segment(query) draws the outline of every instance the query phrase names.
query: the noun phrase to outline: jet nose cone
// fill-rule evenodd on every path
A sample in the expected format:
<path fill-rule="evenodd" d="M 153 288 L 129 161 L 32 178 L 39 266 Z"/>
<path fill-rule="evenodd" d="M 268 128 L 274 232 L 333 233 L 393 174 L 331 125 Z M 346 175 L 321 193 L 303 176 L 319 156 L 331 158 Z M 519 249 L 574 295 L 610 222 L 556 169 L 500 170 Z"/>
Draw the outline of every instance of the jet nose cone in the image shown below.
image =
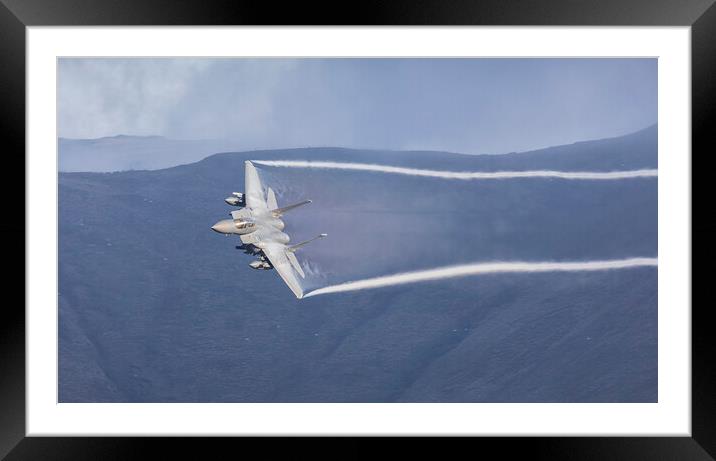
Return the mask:
<path fill-rule="evenodd" d="M 211 228 L 213 230 L 218 233 L 227 234 L 232 232 L 232 222 L 229 220 L 223 220 L 214 224 Z"/>
<path fill-rule="evenodd" d="M 234 223 L 231 219 L 225 219 L 211 226 L 211 230 L 212 230 L 221 234 L 229 234 L 233 233 L 235 228 Z"/>

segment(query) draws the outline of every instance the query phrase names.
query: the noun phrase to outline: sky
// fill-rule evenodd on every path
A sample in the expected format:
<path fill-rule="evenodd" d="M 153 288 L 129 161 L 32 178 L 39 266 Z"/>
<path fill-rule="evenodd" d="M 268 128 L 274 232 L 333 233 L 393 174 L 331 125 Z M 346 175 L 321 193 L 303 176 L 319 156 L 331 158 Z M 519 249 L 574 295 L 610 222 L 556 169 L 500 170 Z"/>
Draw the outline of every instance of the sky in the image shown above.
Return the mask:
<path fill-rule="evenodd" d="M 527 58 L 517 59 L 495 58 L 320 58 L 277 59 L 264 58 L 60 58 L 58 64 L 58 136 L 68 138 L 95 138 L 119 135 L 157 135 L 177 139 L 226 139 L 245 149 L 329 146 L 402 150 L 435 150 L 476 154 L 517 152 L 586 140 L 611 137 L 634 132 L 657 122 L 657 60 L 649 58 Z"/>

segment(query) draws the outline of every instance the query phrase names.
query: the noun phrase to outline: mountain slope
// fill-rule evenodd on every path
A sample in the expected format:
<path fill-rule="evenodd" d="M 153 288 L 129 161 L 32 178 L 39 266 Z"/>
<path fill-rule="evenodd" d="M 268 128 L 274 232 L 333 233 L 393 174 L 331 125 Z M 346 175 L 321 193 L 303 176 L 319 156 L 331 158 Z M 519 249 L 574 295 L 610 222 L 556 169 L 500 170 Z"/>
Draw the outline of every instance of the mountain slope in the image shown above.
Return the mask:
<path fill-rule="evenodd" d="M 472 156 L 431 152 L 384 152 L 326 148 L 215 154 L 197 163 L 162 170 L 113 173 L 61 173 L 59 179 L 60 401 L 203 402 L 301 402 L 324 401 L 365 402 L 521 402 L 657 401 L 657 270 L 649 268 L 587 273 L 506 274 L 469 277 L 296 300 L 276 274 L 248 269 L 249 258 L 233 248 L 237 241 L 211 232 L 209 227 L 229 211 L 221 199 L 230 192 L 243 190 L 243 161 L 249 159 L 291 159 L 366 162 L 434 169 L 478 171 L 545 169 L 603 171 L 657 167 L 656 126 L 629 136 L 504 156 Z M 309 269 L 308 289 L 363 277 L 472 261 L 511 260 L 578 260 L 657 256 L 657 180 L 579 181 L 544 179 L 486 181 L 454 181 L 370 173 L 261 167 L 262 178 L 277 189 L 280 204 L 311 197 L 315 202 L 286 216 L 287 228 L 294 242 L 326 230 L 330 236 L 305 248 L 299 258 Z"/>

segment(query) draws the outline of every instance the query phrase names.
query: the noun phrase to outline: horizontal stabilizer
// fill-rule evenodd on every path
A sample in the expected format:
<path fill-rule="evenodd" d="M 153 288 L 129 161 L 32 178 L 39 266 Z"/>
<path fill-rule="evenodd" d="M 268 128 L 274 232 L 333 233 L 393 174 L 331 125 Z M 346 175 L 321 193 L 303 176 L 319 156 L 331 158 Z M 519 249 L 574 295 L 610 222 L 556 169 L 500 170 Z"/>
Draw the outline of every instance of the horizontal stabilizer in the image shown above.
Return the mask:
<path fill-rule="evenodd" d="M 292 251 L 286 251 L 286 254 L 287 258 L 293 267 L 299 274 L 302 278 L 305 278 L 305 274 L 300 265 L 296 257 Z"/>
<path fill-rule="evenodd" d="M 277 208 L 273 210 L 271 210 L 272 215 L 275 217 L 280 217 L 286 212 L 290 210 L 298 207 L 313 202 L 310 200 L 306 200 L 295 204 L 291 205 L 281 208 Z"/>
<path fill-rule="evenodd" d="M 328 236 L 325 233 L 311 239 L 292 246 L 286 248 L 286 254 L 287 258 L 296 271 L 300 274 L 302 278 L 305 278 L 305 275 L 294 253 L 297 250 L 301 247 L 317 239 L 322 238 Z"/>

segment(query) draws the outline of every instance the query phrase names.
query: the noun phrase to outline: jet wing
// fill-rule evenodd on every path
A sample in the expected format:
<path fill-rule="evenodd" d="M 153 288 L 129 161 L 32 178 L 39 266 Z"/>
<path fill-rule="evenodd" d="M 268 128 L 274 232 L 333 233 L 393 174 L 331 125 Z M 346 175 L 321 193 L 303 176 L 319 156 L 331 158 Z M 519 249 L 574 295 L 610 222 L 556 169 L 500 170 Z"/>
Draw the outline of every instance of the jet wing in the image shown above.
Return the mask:
<path fill-rule="evenodd" d="M 231 211 L 230 213 L 233 219 L 235 220 L 243 218 L 251 218 L 251 213 L 247 210 L 244 208 L 240 209 Z"/>
<path fill-rule="evenodd" d="M 251 161 L 245 161 L 245 199 L 247 207 L 253 210 L 267 210 L 268 208 L 262 185 L 257 171 Z"/>
<path fill-rule="evenodd" d="M 283 244 L 278 243 L 274 243 L 266 246 L 263 250 L 263 252 L 277 272 L 292 291 L 299 299 L 303 297 L 303 290 L 297 278 L 291 263 L 286 255 L 286 251 L 287 247 Z"/>

